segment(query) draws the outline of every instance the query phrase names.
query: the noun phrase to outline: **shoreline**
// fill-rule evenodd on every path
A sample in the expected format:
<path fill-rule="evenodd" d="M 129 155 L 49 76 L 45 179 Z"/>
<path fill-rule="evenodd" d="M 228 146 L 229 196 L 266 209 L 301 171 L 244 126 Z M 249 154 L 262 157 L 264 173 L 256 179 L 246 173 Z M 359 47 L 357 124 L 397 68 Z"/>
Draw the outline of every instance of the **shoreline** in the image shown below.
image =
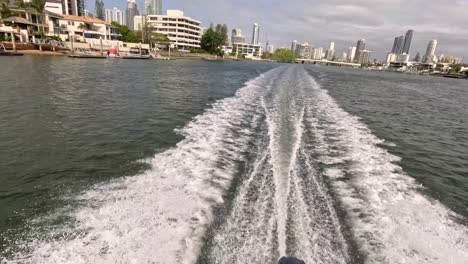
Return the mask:
<path fill-rule="evenodd" d="M 18 53 L 22 53 L 26 55 L 39 55 L 56 56 L 66 56 L 67 54 L 68 53 L 59 52 L 49 51 L 31 50 L 19 50 Z"/>

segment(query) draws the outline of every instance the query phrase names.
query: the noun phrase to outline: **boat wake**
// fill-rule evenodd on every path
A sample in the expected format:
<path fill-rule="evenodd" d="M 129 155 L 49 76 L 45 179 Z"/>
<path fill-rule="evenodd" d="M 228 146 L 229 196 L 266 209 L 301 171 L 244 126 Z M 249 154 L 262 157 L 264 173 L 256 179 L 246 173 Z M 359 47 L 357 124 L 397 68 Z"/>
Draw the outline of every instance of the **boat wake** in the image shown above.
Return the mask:
<path fill-rule="evenodd" d="M 468 258 L 468 230 L 453 220 L 455 215 L 438 202 L 428 199 L 418 191 L 419 186 L 394 163 L 399 160 L 380 146 L 383 142 L 355 117 L 342 110 L 339 106 L 301 65 L 279 67 L 261 75 L 241 88 L 234 97 L 222 100 L 179 131 L 185 138 L 173 148 L 157 155 L 150 161 L 152 169 L 141 175 L 133 176 L 97 186 L 76 198 L 86 203 L 69 215 L 77 221 L 75 225 L 55 232 L 72 235 L 63 236 L 51 235 L 47 238 L 26 242 L 9 263 L 274 263 L 282 256 L 289 255 L 303 259 L 307 263 L 461 263 Z"/>

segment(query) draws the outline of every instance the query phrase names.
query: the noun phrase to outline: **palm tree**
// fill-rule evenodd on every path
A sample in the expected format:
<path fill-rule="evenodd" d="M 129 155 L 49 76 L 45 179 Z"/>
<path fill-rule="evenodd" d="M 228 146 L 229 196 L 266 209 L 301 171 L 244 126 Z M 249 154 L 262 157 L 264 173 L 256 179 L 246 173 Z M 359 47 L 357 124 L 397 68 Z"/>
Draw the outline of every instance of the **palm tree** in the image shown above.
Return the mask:
<path fill-rule="evenodd" d="M 9 0 L 0 0 L 0 19 L 2 18 L 6 18 L 14 15 L 13 11 L 9 8 Z"/>
<path fill-rule="evenodd" d="M 43 15 L 45 10 L 46 0 L 33 0 L 30 2 L 25 4 L 28 4 L 26 5 L 32 8 L 39 14 L 40 22 L 41 26 L 39 26 L 39 33 L 42 37 L 43 35 Z"/>

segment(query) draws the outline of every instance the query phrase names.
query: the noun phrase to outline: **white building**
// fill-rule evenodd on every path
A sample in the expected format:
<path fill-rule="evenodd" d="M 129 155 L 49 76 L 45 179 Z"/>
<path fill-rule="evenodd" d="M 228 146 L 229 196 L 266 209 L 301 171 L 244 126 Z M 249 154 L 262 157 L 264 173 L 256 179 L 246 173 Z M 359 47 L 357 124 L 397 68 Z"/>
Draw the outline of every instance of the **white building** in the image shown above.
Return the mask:
<path fill-rule="evenodd" d="M 398 54 L 396 57 L 396 62 L 403 63 L 408 63 L 410 59 L 410 55 L 405 53 L 401 54 Z"/>
<path fill-rule="evenodd" d="M 296 58 L 297 57 L 303 59 L 310 59 L 311 57 L 312 46 L 308 43 L 304 43 L 300 44 L 297 44 L 295 51 Z"/>
<path fill-rule="evenodd" d="M 292 42 L 291 49 L 291 50 L 294 54 L 295 52 L 298 42 L 299 41 L 295 40 Z"/>
<path fill-rule="evenodd" d="M 170 44 L 180 50 L 188 50 L 194 48 L 200 48 L 200 44 L 202 33 L 201 22 L 185 16 L 184 15 L 183 11 L 177 10 L 168 10 L 166 15 L 147 15 L 147 21 L 155 32 L 167 35 L 170 41 Z"/>
<path fill-rule="evenodd" d="M 367 50 L 362 50 L 359 54 L 358 63 L 362 65 L 363 64 L 365 64 L 369 63 L 370 59 L 370 57 L 371 51 Z"/>
<path fill-rule="evenodd" d="M 323 48 L 321 47 L 317 47 L 319 48 L 312 48 L 311 55 L 311 59 L 320 60 L 324 59 L 323 58 Z"/>
<path fill-rule="evenodd" d="M 346 52 L 342 52 L 342 55 L 340 59 L 343 61 L 346 61 L 347 59 L 347 53 Z"/>
<path fill-rule="evenodd" d="M 63 6 L 61 0 L 47 0 L 45 4 L 45 10 L 56 14 L 64 14 Z"/>
<path fill-rule="evenodd" d="M 113 12 L 113 10 L 109 9 L 105 9 L 105 20 L 107 23 L 111 23 L 112 22 L 114 17 Z"/>
<path fill-rule="evenodd" d="M 256 45 L 248 43 L 235 43 L 237 44 L 233 44 L 232 50 L 232 54 L 233 53 L 237 55 L 241 55 L 248 59 L 257 59 L 261 58 L 262 54 L 262 49 L 261 45 Z"/>
<path fill-rule="evenodd" d="M 145 16 L 135 16 L 134 19 L 134 23 L 133 21 L 134 27 L 135 28 L 131 29 L 137 31 L 142 30 L 143 26 L 143 21 L 145 20 Z"/>
<path fill-rule="evenodd" d="M 253 27 L 252 38 L 252 42 L 250 42 L 254 45 L 258 45 L 259 43 L 259 27 L 258 23 L 254 23 Z"/>
<path fill-rule="evenodd" d="M 84 12 L 84 16 L 91 17 L 93 17 L 93 15 L 91 11 L 85 9 Z"/>
<path fill-rule="evenodd" d="M 348 52 L 347 60 L 350 62 L 352 62 L 354 59 L 356 52 L 356 47 L 352 46 L 353 47 L 349 47 Z"/>
<path fill-rule="evenodd" d="M 121 25 L 124 25 L 124 21 L 123 12 L 117 8 L 115 7 L 112 9 L 106 9 L 105 12 L 105 21 L 108 23 L 116 22 Z"/>
<path fill-rule="evenodd" d="M 112 38 L 111 33 L 111 25 L 108 23 L 97 18 L 86 17 L 82 16 L 68 15 L 64 15 L 59 21 L 60 27 L 64 29 L 60 36 L 62 40 L 66 40 L 71 36 L 76 40 L 83 42 L 85 38 L 92 39 L 100 39 L 109 40 Z"/>
<path fill-rule="evenodd" d="M 428 44 L 427 48 L 423 61 L 426 63 L 431 63 L 436 62 L 435 52 L 437 45 L 437 40 L 431 40 Z"/>
<path fill-rule="evenodd" d="M 271 54 L 275 53 L 274 52 L 274 46 L 270 44 L 269 43 L 266 47 L 266 52 L 270 53 Z"/>
<path fill-rule="evenodd" d="M 396 62 L 397 58 L 397 54 L 395 53 L 390 52 L 387 54 L 386 63 L 388 64 L 394 62 Z"/>
<path fill-rule="evenodd" d="M 123 12 L 115 7 L 113 9 L 113 17 L 112 21 L 114 21 L 121 25 L 124 25 L 124 16 Z"/>
<path fill-rule="evenodd" d="M 241 43 L 245 43 L 245 38 L 242 34 L 242 30 L 240 29 L 234 29 L 232 30 L 231 39 L 231 44 Z"/>

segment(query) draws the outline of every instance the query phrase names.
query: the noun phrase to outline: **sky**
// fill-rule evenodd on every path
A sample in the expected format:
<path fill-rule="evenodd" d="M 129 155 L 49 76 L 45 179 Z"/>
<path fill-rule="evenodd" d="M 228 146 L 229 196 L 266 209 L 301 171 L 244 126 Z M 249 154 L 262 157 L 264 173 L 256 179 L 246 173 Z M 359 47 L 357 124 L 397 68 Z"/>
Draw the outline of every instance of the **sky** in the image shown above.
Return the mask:
<path fill-rule="evenodd" d="M 186 16 L 202 21 L 202 26 L 209 27 L 210 23 L 228 24 L 229 32 L 234 28 L 240 28 L 247 40 L 251 39 L 253 23 L 258 22 L 260 26 L 260 43 L 265 44 L 267 40 L 276 47 L 290 47 L 293 40 L 300 42 L 307 42 L 317 47 L 329 48 L 331 40 L 335 42 L 336 55 L 340 55 L 342 51 L 347 51 L 349 46 L 355 46 L 358 39 L 365 38 L 367 43 L 366 49 L 373 51 L 371 57 L 383 60 L 387 52 L 391 50 L 395 36 L 404 35 L 408 29 L 413 29 L 414 33 L 412 45 L 410 52 L 413 58 L 417 52 L 424 54 L 429 41 L 433 39 L 439 40 L 435 54 L 451 55 L 464 58 L 465 63 L 468 59 L 468 0 L 285 0 L 163 0 L 163 10 L 172 9 L 183 10 Z M 111 9 L 115 6 L 125 11 L 126 0 L 104 0 L 105 8 Z M 94 0 L 86 0 L 86 9 L 94 12 Z M 142 10 L 144 0 L 137 0 L 138 5 Z"/>

